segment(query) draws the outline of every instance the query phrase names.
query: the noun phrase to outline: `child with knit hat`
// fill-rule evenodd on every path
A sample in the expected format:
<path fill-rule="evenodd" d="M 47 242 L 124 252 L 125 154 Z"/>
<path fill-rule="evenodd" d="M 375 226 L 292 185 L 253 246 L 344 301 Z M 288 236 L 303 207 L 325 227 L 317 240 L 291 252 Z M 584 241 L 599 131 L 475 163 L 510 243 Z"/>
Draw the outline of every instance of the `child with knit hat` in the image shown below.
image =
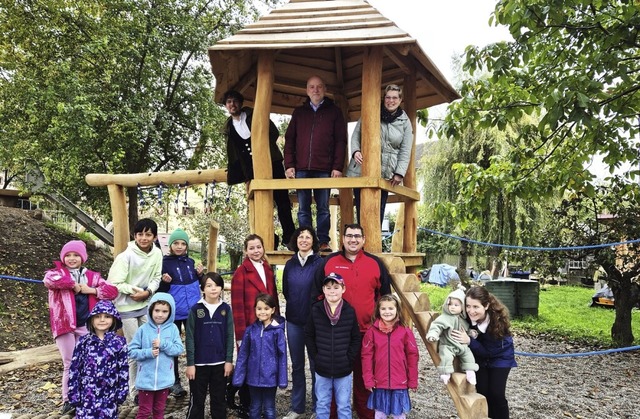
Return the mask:
<path fill-rule="evenodd" d="M 478 371 L 478 366 L 468 345 L 460 343 L 452 337 L 451 332 L 455 330 L 464 330 L 467 334 L 469 331 L 469 326 L 466 320 L 465 301 L 465 294 L 463 289 L 456 289 L 447 296 L 442 308 L 442 314 L 432 321 L 427 334 L 427 340 L 431 342 L 439 341 L 438 348 L 438 352 L 441 359 L 438 371 L 442 380 L 446 385 L 449 381 L 451 375 L 454 371 L 453 361 L 456 356 L 460 358 L 460 366 L 466 373 L 467 380 L 470 384 L 475 385 L 476 381 L 475 371 Z"/>
<path fill-rule="evenodd" d="M 60 251 L 60 261 L 54 261 L 55 268 L 47 271 L 43 281 L 48 290 L 48 297 L 50 320 L 51 327 L 56 344 L 61 354 L 63 365 L 62 390 L 63 404 L 61 415 L 70 414 L 75 408 L 69 403 L 68 394 L 69 369 L 71 364 L 74 348 L 81 337 L 88 333 L 87 320 L 91 311 L 96 304 L 98 300 L 114 300 L 118 294 L 117 288 L 105 281 L 98 272 L 91 271 L 81 265 L 87 262 L 88 257 L 85 243 L 81 240 L 72 240 L 65 244 Z"/>
<path fill-rule="evenodd" d="M 189 236 L 183 229 L 177 228 L 171 234 L 169 238 L 169 255 L 163 256 L 162 279 L 158 291 L 165 292 L 171 294 L 175 301 L 175 314 L 174 323 L 180 332 L 186 329 L 186 324 L 190 310 L 201 298 L 200 285 L 200 280 L 203 276 L 204 267 L 200 264 L 195 265 L 195 261 L 188 256 Z M 174 357 L 174 366 L 175 383 L 170 390 L 170 394 L 175 397 L 185 397 L 186 392 L 181 385 L 178 364 L 178 357 Z"/>

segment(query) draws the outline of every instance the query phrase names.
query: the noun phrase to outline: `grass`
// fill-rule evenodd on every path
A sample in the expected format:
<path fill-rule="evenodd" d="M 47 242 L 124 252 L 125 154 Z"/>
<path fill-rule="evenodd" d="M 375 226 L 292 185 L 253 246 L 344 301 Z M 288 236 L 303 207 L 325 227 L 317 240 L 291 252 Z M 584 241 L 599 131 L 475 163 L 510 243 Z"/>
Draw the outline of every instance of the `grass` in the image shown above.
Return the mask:
<path fill-rule="evenodd" d="M 512 328 L 515 333 L 530 333 L 538 335 L 545 335 L 558 339 L 583 342 L 596 346 L 612 347 L 611 329 L 615 316 L 615 310 L 589 306 L 594 290 L 589 288 L 568 286 L 553 286 L 541 289 L 538 310 L 538 317 L 512 318 Z M 451 290 L 450 288 L 442 288 L 428 284 L 422 284 L 422 290 L 429 295 L 431 310 L 440 311 L 446 297 Z M 637 342 L 640 337 L 640 310 L 634 309 L 632 313 L 632 330 Z"/>

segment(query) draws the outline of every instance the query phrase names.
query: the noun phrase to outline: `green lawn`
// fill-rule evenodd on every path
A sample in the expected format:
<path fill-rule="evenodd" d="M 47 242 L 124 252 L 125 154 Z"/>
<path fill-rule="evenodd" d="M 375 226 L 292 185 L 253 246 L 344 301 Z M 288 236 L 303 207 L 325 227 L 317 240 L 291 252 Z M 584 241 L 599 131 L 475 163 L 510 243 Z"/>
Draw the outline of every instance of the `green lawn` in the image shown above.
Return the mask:
<path fill-rule="evenodd" d="M 538 310 L 539 314 L 537 318 L 531 317 L 512 319 L 512 329 L 516 332 L 527 332 L 551 335 L 555 337 L 588 342 L 594 345 L 611 346 L 612 342 L 610 330 L 614 320 L 615 314 L 614 310 L 595 307 L 589 307 L 594 290 L 589 288 L 566 286 L 552 286 L 545 289 L 541 289 Z M 445 298 L 450 291 L 450 288 L 442 288 L 427 284 L 422 284 L 422 291 L 428 292 L 432 311 L 440 311 Z M 640 310 L 634 309 L 632 315 L 632 328 L 636 343 L 640 341 Z"/>

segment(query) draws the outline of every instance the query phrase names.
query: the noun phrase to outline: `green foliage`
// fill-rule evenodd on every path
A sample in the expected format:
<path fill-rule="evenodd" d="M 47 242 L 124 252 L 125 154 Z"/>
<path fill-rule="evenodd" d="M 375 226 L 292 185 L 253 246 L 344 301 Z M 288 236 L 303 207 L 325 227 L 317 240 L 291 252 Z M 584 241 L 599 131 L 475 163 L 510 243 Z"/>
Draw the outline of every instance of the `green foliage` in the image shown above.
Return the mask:
<path fill-rule="evenodd" d="M 61 0 L 46 0 L 38 2 L 3 2 L 0 12 L 0 123 L 4 145 L 0 150 L 0 162 L 14 172 L 23 169 L 26 160 L 33 160 L 43 171 L 49 184 L 73 200 L 84 197 L 97 209 L 107 212 L 107 192 L 105 188 L 88 188 L 84 182 L 86 173 L 126 173 L 220 166 L 223 158 L 219 128 L 224 118 L 222 108 L 213 102 L 211 93 L 214 83 L 206 54 L 207 48 L 255 17 L 254 3 L 242 0 L 137 2 L 129 0 L 92 0 L 81 2 Z M 136 203 L 132 201 L 131 211 L 137 211 Z"/>

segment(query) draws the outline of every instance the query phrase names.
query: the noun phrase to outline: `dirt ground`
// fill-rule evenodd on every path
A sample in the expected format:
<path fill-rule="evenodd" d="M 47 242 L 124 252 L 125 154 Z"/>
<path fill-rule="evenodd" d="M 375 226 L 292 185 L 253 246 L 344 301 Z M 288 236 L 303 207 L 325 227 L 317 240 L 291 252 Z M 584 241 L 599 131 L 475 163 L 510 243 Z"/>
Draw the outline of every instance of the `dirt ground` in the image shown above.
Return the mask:
<path fill-rule="evenodd" d="M 640 377 L 640 350 L 604 355 L 570 358 L 517 356 L 519 367 L 512 370 L 506 387 L 512 418 L 532 419 L 555 418 L 640 418 L 637 402 Z M 40 279 L 53 260 L 58 258 L 59 250 L 65 242 L 74 238 L 28 215 L 24 211 L 0 207 L 0 275 L 6 275 Z M 24 283 L 0 278 L 0 352 L 36 347 L 53 343 L 49 327 L 46 290 L 40 283 Z M 10 372 L 0 377 L 0 418 L 10 414 L 12 418 L 56 417 L 60 407 L 60 392 L 61 362 L 53 362 Z M 425 348 L 421 353 L 419 390 L 411 394 L 413 409 L 408 418 L 457 418 L 456 411 L 445 387 L 441 383 Z M 579 343 L 546 339 L 534 336 L 515 335 L 516 350 L 521 352 L 555 354 L 588 352 L 596 349 Z M 90 250 L 88 267 L 107 273 L 111 260 L 109 252 Z M 170 401 L 167 418 L 183 418 L 186 413 L 186 399 Z M 287 413 L 290 399 L 290 389 L 277 391 L 278 418 Z M 128 401 L 121 411 L 121 418 L 135 416 L 135 409 Z"/>

